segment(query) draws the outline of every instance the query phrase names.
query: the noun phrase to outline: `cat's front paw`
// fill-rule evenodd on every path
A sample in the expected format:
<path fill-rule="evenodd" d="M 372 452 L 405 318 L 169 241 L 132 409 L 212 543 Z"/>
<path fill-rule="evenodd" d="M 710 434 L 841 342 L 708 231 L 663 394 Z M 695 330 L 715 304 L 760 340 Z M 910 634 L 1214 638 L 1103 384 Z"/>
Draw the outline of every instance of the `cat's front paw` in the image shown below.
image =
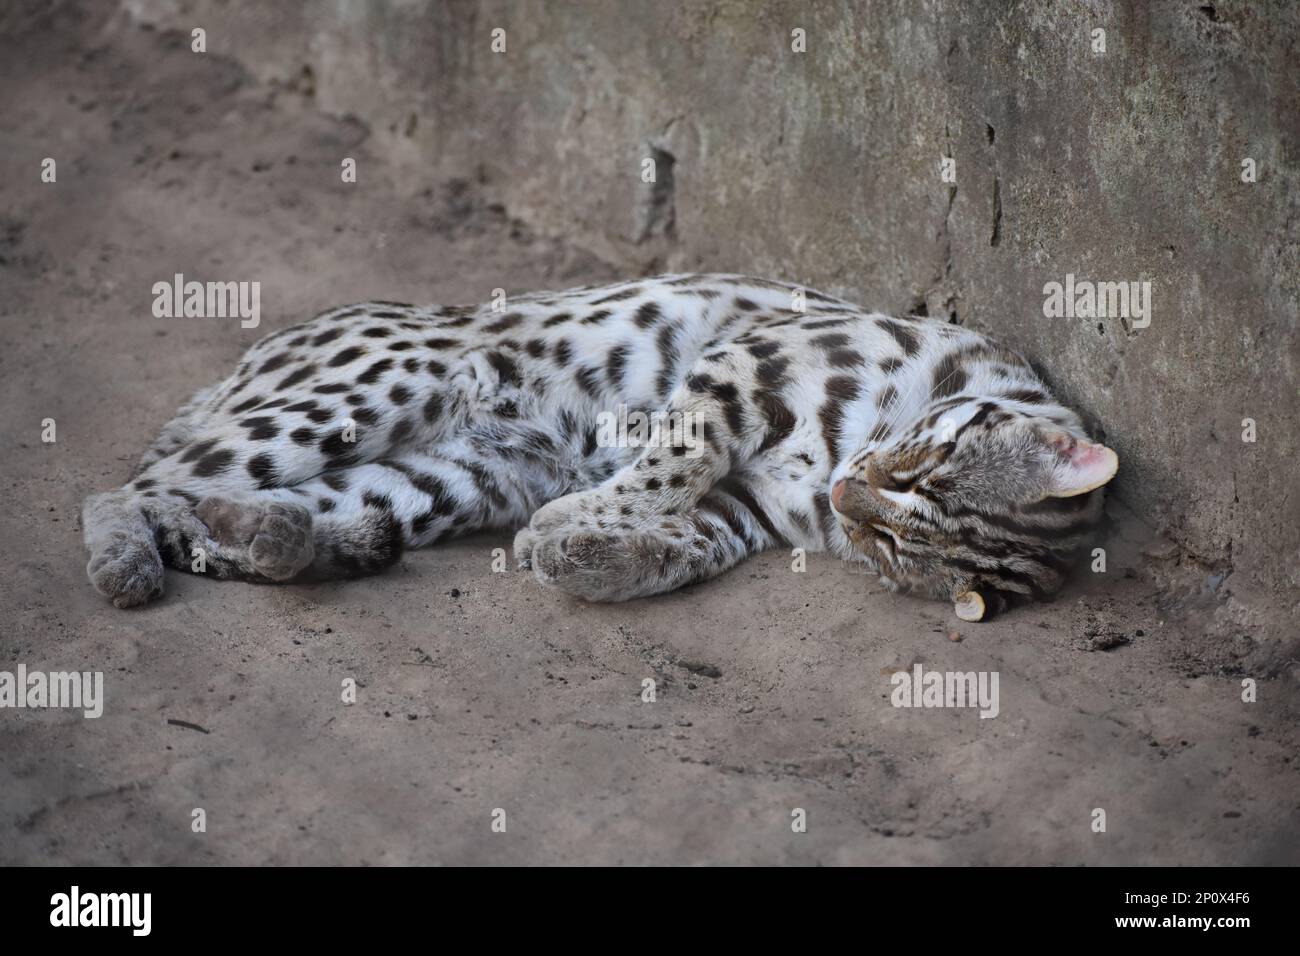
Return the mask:
<path fill-rule="evenodd" d="M 599 491 L 584 491 L 563 496 L 552 500 L 534 512 L 528 526 L 516 533 L 513 548 L 519 570 L 537 569 L 535 552 L 540 543 L 549 538 L 562 538 L 576 533 L 603 531 L 607 522 L 601 520 L 607 509 Z"/>
<path fill-rule="evenodd" d="M 588 601 L 599 602 L 621 601 L 657 593 L 665 589 L 666 573 L 675 563 L 674 545 L 657 535 L 640 531 L 614 533 L 592 530 L 579 530 L 554 534 L 537 539 L 532 546 L 531 567 L 539 582 Z"/>
<path fill-rule="evenodd" d="M 539 537 L 564 529 L 595 529 L 608 524 L 607 519 L 612 512 L 612 504 L 601 490 L 590 490 L 565 495 L 552 500 L 533 513 L 529 525 L 530 530 Z"/>

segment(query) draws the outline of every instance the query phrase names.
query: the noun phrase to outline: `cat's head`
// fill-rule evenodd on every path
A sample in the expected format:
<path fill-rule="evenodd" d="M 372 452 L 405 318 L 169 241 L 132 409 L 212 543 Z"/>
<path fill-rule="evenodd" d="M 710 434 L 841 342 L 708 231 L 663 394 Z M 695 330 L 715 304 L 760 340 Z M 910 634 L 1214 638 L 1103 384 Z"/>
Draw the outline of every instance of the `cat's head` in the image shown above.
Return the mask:
<path fill-rule="evenodd" d="M 857 453 L 835 470 L 830 502 L 849 538 L 890 586 L 954 600 L 957 616 L 971 622 L 990 616 L 1018 599 L 1046 597 L 1060 588 L 1077 552 L 1101 515 L 1103 486 L 1115 475 L 1119 460 L 1113 451 L 1088 439 L 1074 414 L 1053 404 L 1048 410 L 988 398 L 944 401 L 928 410 L 913 427 Z"/>

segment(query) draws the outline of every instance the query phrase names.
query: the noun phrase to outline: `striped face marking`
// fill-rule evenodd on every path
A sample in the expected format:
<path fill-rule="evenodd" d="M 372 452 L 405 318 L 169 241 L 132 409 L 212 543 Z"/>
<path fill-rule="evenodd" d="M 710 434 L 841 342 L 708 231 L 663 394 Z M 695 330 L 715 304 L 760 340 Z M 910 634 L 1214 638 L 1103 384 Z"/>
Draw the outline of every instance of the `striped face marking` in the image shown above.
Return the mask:
<path fill-rule="evenodd" d="M 1023 597 L 1046 597 L 1061 587 L 1076 552 L 1100 517 L 1101 495 L 1091 493 L 1111 480 L 1119 464 L 1114 452 L 1056 423 L 993 400 L 977 400 L 922 419 L 921 426 L 886 446 L 865 449 L 851 457 L 830 490 L 831 505 L 854 547 L 894 588 L 953 599 L 963 620 L 979 619 Z"/>

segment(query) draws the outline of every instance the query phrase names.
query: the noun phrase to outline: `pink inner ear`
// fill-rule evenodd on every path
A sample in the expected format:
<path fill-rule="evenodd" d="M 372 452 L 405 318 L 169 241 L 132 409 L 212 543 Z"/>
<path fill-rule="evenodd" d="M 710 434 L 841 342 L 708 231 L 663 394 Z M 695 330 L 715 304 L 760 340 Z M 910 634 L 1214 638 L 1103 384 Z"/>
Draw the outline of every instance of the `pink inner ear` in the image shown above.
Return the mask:
<path fill-rule="evenodd" d="M 1052 497 L 1070 497 L 1091 491 L 1109 482 L 1118 469 L 1118 458 L 1115 452 L 1103 445 L 1076 438 L 1065 433 L 1058 433 L 1048 439 L 1063 460 L 1054 473 Z"/>

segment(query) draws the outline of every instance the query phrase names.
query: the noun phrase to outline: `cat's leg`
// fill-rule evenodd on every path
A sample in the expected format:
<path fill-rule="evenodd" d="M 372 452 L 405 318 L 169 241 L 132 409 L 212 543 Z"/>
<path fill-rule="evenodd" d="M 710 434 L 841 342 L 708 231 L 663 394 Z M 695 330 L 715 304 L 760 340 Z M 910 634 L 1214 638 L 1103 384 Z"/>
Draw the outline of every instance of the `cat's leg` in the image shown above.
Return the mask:
<path fill-rule="evenodd" d="M 594 488 L 560 497 L 539 508 L 517 540 L 516 554 L 526 564 L 532 544 L 555 533 L 595 526 L 610 528 L 626 521 L 684 514 L 717 484 L 760 453 L 786 439 L 796 422 L 780 393 L 780 385 L 760 367 L 765 363 L 743 347 L 727 346 L 698 363 L 671 398 L 658 427 L 636 459 Z M 759 383 L 747 388 L 744 382 Z"/>
<path fill-rule="evenodd" d="M 82 524 L 85 544 L 90 553 L 87 574 L 94 587 L 120 608 L 134 606 L 161 595 L 163 587 L 163 565 L 150 524 L 140 506 L 139 494 L 128 488 L 91 496 L 83 503 Z"/>
<path fill-rule="evenodd" d="M 794 417 L 775 389 L 745 388 L 744 382 L 761 380 L 761 363 L 741 347 L 727 346 L 696 365 L 670 399 L 639 455 L 600 485 L 556 499 L 539 508 L 528 525 L 537 536 L 584 518 L 612 514 L 669 514 L 691 508 L 713 486 L 761 451 L 785 439 L 794 427 Z"/>
<path fill-rule="evenodd" d="M 151 446 L 132 481 L 119 490 L 90 496 L 83 507 L 83 535 L 91 557 L 86 570 L 94 587 L 120 607 L 138 605 L 162 593 L 164 556 L 172 566 L 190 568 L 195 547 L 204 553 L 204 571 L 217 577 L 279 579 L 295 574 L 302 557 L 291 545 L 309 518 L 292 488 L 324 472 L 344 469 L 383 457 L 390 446 L 401 445 L 403 420 L 354 423 L 331 409 L 309 425 L 281 424 L 272 414 L 241 418 L 210 412 L 215 397 L 237 384 L 234 377 L 194 397 Z M 260 509 L 276 504 L 274 512 L 261 513 L 253 534 L 266 518 L 264 543 L 252 550 L 252 539 L 234 544 L 210 536 L 196 509 L 202 500 L 213 497 L 225 500 L 257 500 Z M 251 514 L 243 512 L 243 520 L 226 524 L 241 529 L 235 537 L 244 536 Z M 250 559 L 256 554 L 264 557 L 261 568 Z M 279 536 L 285 541 L 270 548 Z"/>
<path fill-rule="evenodd" d="M 301 570 L 311 555 L 311 517 L 287 491 L 261 492 L 255 521 L 251 509 L 236 522 L 234 514 L 217 515 L 211 508 L 216 499 L 201 499 L 193 492 L 175 488 L 135 491 L 128 488 L 91 497 L 82 510 L 86 544 L 92 554 L 86 571 L 94 587 L 121 608 L 135 606 L 163 594 L 163 565 L 207 574 L 220 579 L 282 580 Z M 257 538 L 257 549 L 250 548 Z"/>
<path fill-rule="evenodd" d="M 271 582 L 352 578 L 380 572 L 395 563 L 407 548 L 421 547 L 481 528 L 518 525 L 535 502 L 523 474 L 470 448 L 452 444 L 427 453 L 407 453 L 325 473 L 289 487 L 222 492 L 199 498 L 178 488 L 148 500 L 142 508 L 164 563 L 185 570 L 201 570 L 216 577 Z M 196 547 L 202 551 L 203 563 L 196 567 Z"/>
<path fill-rule="evenodd" d="M 730 477 L 701 497 L 694 505 L 677 513 L 622 515 L 607 521 L 600 515 L 536 537 L 526 528 L 516 546 L 516 554 L 531 568 L 540 582 L 590 601 L 619 601 L 662 593 L 716 576 L 753 554 L 779 544 L 783 539 L 746 483 Z"/>
<path fill-rule="evenodd" d="M 414 447 L 430 447 L 455 431 L 468 407 L 460 387 L 449 382 L 473 377 L 436 359 L 399 358 L 403 350 L 415 351 L 409 341 L 396 342 L 386 350 L 399 354 L 379 357 L 377 341 L 394 332 L 386 317 L 356 316 L 358 342 L 340 343 L 340 337 L 350 333 L 353 309 L 270 336 L 253 346 L 231 376 L 192 398 L 149 449 L 130 483 L 117 491 L 90 496 L 83 509 L 83 531 L 90 554 L 88 572 L 94 586 L 120 606 L 139 604 L 162 592 L 162 562 L 155 536 L 161 528 L 187 526 L 199 502 L 209 496 L 229 500 L 253 496 L 264 505 L 275 501 L 288 510 L 271 523 L 289 536 L 303 516 L 279 493 L 322 474 L 374 462 Z M 216 560 L 217 567 L 233 576 L 244 571 L 237 556 L 232 566 Z"/>
<path fill-rule="evenodd" d="M 144 478 L 140 487 L 134 485 L 152 465 L 177 452 L 191 442 L 206 420 L 205 410 L 208 402 L 227 382 L 199 390 L 179 410 L 150 444 L 131 473 L 133 481 L 122 489 L 90 496 L 84 504 L 81 518 L 85 543 L 91 555 L 86 572 L 95 588 L 112 599 L 118 607 L 130 607 L 162 594 L 163 563 L 154 538 L 153 524 L 143 509 L 145 491 L 157 483 Z M 154 491 L 148 496 L 157 498 L 160 492 Z"/>

